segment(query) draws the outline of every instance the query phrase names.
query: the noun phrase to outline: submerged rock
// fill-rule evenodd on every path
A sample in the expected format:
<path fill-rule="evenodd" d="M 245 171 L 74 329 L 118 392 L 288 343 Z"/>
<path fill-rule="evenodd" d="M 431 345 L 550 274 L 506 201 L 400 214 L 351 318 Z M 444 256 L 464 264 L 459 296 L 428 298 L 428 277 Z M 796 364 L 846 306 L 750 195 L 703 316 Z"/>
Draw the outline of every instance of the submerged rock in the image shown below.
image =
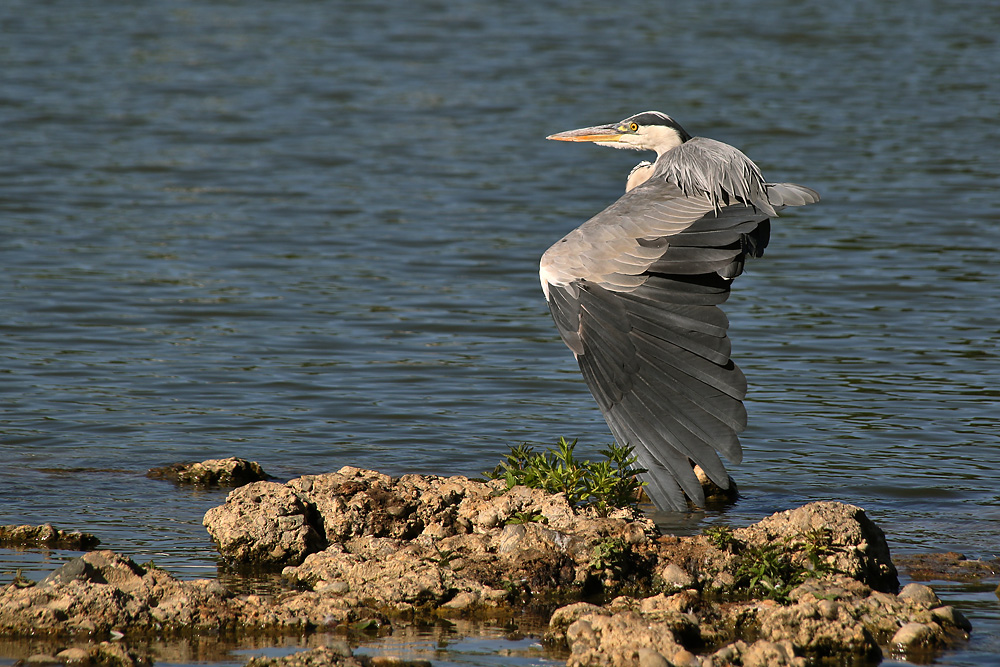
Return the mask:
<path fill-rule="evenodd" d="M 324 647 L 296 653 L 287 656 L 276 658 L 261 657 L 253 658 L 247 663 L 246 667 L 402 667 L 431 667 L 432 662 L 421 660 L 404 660 L 364 655 L 355 656 L 346 644 Z"/>
<path fill-rule="evenodd" d="M 945 553 L 914 554 L 903 556 L 896 559 L 898 564 L 916 581 L 937 580 L 968 581 L 978 581 L 996 576 L 1000 571 L 1000 559 L 986 560 L 969 559 L 963 554 L 955 552 L 943 552 Z"/>
<path fill-rule="evenodd" d="M 30 525 L 6 525 L 0 526 L 0 547 L 16 548 L 23 547 L 39 547 L 53 549 L 62 549 L 76 551 L 83 551 L 95 548 L 100 544 L 100 540 L 93 535 L 87 533 L 66 531 L 58 529 L 49 524 L 44 524 L 40 526 Z"/>
<path fill-rule="evenodd" d="M 258 463 L 235 457 L 223 458 L 190 463 L 177 463 L 148 470 L 146 476 L 152 479 L 164 479 L 183 485 L 239 487 L 257 481 L 267 480 L 271 478 Z"/>

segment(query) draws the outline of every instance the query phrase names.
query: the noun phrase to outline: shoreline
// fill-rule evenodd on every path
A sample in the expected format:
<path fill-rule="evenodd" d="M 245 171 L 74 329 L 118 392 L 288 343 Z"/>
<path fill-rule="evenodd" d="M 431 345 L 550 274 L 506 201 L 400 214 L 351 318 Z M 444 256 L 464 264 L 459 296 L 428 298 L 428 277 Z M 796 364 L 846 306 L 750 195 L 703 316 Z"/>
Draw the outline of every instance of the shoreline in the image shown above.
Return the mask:
<path fill-rule="evenodd" d="M 884 537 L 859 508 L 839 503 L 811 503 L 726 534 L 678 537 L 660 535 L 653 523 L 634 510 L 619 510 L 603 518 L 569 506 L 561 496 L 517 486 L 505 493 L 502 484 L 418 475 L 390 478 L 374 471 L 346 468 L 338 472 L 294 479 L 285 484 L 262 480 L 235 489 L 224 504 L 207 512 L 204 524 L 229 562 L 280 567 L 292 590 L 274 596 L 238 595 L 213 580 L 181 581 L 154 566 L 141 566 L 115 553 L 91 551 L 39 584 L 9 585 L 0 592 L 0 636 L 8 642 L 15 636 L 51 637 L 56 644 L 87 639 L 73 654 L 48 653 L 56 662 L 81 664 L 140 664 L 151 655 L 140 648 L 155 638 L 211 635 L 233 641 L 333 634 L 359 639 L 421 623 L 497 623 L 531 610 L 550 619 L 545 641 L 566 647 L 569 665 L 632 664 L 636 658 L 666 664 L 798 664 L 807 658 L 842 656 L 877 661 L 882 654 L 926 659 L 968 637 L 969 621 L 920 583 L 900 590 Z M 767 585 L 748 594 L 747 568 L 763 568 L 767 559 L 782 561 L 781 567 L 762 577 Z M 110 641 L 115 647 L 140 646 L 134 655 L 101 647 Z M 108 601 L 116 596 L 130 600 L 123 608 Z M 307 660 L 335 659 L 324 652 Z M 977 570 L 968 560 L 959 570 Z"/>

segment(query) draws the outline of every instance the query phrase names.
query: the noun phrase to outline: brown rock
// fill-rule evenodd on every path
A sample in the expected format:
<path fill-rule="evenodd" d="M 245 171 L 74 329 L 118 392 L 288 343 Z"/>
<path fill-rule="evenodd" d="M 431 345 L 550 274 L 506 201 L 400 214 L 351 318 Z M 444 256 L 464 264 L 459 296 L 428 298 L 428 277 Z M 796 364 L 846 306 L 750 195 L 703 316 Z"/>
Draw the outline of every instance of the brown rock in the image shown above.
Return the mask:
<path fill-rule="evenodd" d="M 69 664 L 80 663 L 84 663 L 88 661 L 90 656 L 88 651 L 79 647 L 72 647 L 63 650 L 56 654 L 56 657 L 60 662 Z"/>
<path fill-rule="evenodd" d="M 602 607 L 590 603 L 582 602 L 578 602 L 557 609 L 550 617 L 549 626 L 549 636 L 554 639 L 559 640 L 565 640 L 567 630 L 571 625 L 584 616 L 596 614 L 610 615 L 612 613 L 607 611 Z"/>
<path fill-rule="evenodd" d="M 992 577 L 1000 572 L 1000 560 L 995 559 L 987 561 L 967 559 L 965 555 L 955 552 L 943 552 L 945 553 L 911 554 L 902 556 L 895 559 L 897 565 L 907 572 L 911 578 L 918 581 L 933 580 L 978 581 Z"/>
<path fill-rule="evenodd" d="M 908 649 L 921 646 L 933 642 L 935 634 L 934 628 L 927 624 L 915 622 L 910 622 L 905 624 L 896 632 L 891 641 L 893 645 Z"/>
<path fill-rule="evenodd" d="M 695 584 L 695 579 L 686 571 L 674 563 L 668 563 L 666 566 L 659 569 L 657 573 L 669 590 L 676 590 L 688 588 Z"/>
<path fill-rule="evenodd" d="M 940 605 L 941 602 L 932 589 L 928 586 L 917 583 L 910 583 L 901 590 L 898 596 L 899 598 L 915 602 L 932 606 Z"/>
<path fill-rule="evenodd" d="M 873 635 L 859 619 L 855 617 L 845 605 L 837 605 L 836 615 L 830 618 L 831 607 L 822 608 L 813 600 L 803 600 L 787 607 L 781 606 L 763 610 L 758 614 L 761 638 L 773 642 L 788 642 L 802 652 L 814 656 L 853 655 L 874 658 L 880 657 L 881 652 Z"/>
<path fill-rule="evenodd" d="M 213 459 L 191 463 L 177 463 L 148 470 L 146 476 L 152 479 L 165 479 L 180 485 L 213 486 L 221 486 L 238 487 L 253 482 L 271 479 L 258 463 L 235 457 L 222 459 Z"/>
<path fill-rule="evenodd" d="M 346 644 L 339 644 L 331 647 L 323 647 L 278 658 L 257 657 L 252 659 L 247 663 L 246 667 L 400 667 L 431 667 L 431 662 L 420 660 L 401 660 L 393 657 L 371 656 L 364 655 L 354 656 Z"/>
<path fill-rule="evenodd" d="M 571 653 L 566 665 L 573 667 L 598 664 L 622 665 L 633 664 L 640 659 L 640 652 L 650 664 L 658 661 L 657 654 L 669 664 L 678 653 L 685 650 L 675 639 L 670 624 L 651 622 L 638 613 L 628 611 L 608 616 L 601 614 L 588 614 L 571 624 L 567 630 L 566 636 Z"/>
<path fill-rule="evenodd" d="M 223 555 L 229 560 L 262 564 L 275 563 L 300 563 L 307 555 L 323 548 L 326 542 L 313 525 L 314 509 L 290 488 L 284 485 L 266 481 L 253 483 L 236 489 L 229 494 L 225 505 L 211 509 L 206 513 L 203 522 Z"/>
<path fill-rule="evenodd" d="M 792 643 L 787 641 L 775 642 L 764 640 L 759 640 L 742 651 L 742 667 L 803 667 L 807 664 L 805 658 L 796 655 Z"/>
<path fill-rule="evenodd" d="M 88 533 L 64 531 L 56 528 L 49 524 L 44 524 L 40 526 L 28 525 L 6 525 L 0 526 L 0 547 L 42 547 L 52 549 L 61 549 L 77 551 L 83 551 L 95 548 L 100 544 L 99 539 Z"/>
<path fill-rule="evenodd" d="M 963 614 L 951 606 L 943 606 L 932 609 L 931 613 L 934 619 L 940 624 L 946 628 L 950 627 L 957 628 L 965 632 L 970 632 L 972 628 L 971 624 Z"/>

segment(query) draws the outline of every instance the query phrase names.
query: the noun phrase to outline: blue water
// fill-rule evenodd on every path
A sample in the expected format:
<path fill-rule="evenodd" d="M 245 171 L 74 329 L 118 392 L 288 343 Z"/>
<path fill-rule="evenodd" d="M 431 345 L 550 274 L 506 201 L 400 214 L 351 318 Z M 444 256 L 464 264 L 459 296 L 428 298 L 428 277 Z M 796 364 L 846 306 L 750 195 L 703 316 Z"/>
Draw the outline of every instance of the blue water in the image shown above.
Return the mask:
<path fill-rule="evenodd" d="M 547 312 L 537 281 L 537 259 L 552 242 L 618 197 L 637 154 L 543 141 L 552 132 L 615 120 L 649 108 L 669 112 L 692 133 L 731 142 L 752 156 L 770 180 L 799 182 L 821 191 L 824 202 L 777 218 L 767 256 L 749 267 L 727 304 L 735 357 L 750 381 L 744 463 L 731 469 L 744 497 L 729 511 L 659 518 L 668 528 L 689 533 L 713 522 L 743 524 L 812 499 L 836 499 L 862 505 L 885 531 L 895 553 L 953 550 L 988 559 L 1000 550 L 1000 356 L 1000 284 L 995 271 L 1000 215 L 997 203 L 1000 9 L 989 3 L 718 1 L 657 6 L 648 3 L 216 2 L 77 3 L 6 0 L 0 7 L 0 485 L 0 523 L 43 523 L 96 533 L 107 546 L 189 577 L 217 575 L 215 552 L 200 522 L 205 510 L 224 501 L 224 492 L 180 490 L 142 475 L 152 465 L 233 455 L 254 459 L 281 479 L 355 464 L 392 473 L 480 474 L 512 444 L 578 437 L 585 452 L 595 452 L 611 438 Z M 977 626 L 968 648 L 945 653 L 941 665 L 1000 663 L 998 602 L 971 586 L 949 592 Z M 0 551 L 0 579 L 42 575 L 73 554 Z"/>

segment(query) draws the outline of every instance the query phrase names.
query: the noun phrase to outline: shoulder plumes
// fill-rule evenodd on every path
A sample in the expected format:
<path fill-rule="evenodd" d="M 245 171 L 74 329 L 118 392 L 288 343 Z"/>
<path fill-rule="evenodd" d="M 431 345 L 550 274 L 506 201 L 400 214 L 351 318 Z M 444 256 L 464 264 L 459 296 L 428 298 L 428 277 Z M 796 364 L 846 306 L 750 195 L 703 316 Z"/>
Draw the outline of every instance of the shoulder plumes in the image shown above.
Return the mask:
<path fill-rule="evenodd" d="M 716 209 L 738 201 L 754 207 L 770 216 L 777 215 L 768 198 L 764 179 L 758 167 L 742 152 L 730 145 L 710 139 L 696 137 L 665 153 L 657 161 L 655 175 L 675 184 L 688 196 L 701 195 L 708 197 Z"/>

